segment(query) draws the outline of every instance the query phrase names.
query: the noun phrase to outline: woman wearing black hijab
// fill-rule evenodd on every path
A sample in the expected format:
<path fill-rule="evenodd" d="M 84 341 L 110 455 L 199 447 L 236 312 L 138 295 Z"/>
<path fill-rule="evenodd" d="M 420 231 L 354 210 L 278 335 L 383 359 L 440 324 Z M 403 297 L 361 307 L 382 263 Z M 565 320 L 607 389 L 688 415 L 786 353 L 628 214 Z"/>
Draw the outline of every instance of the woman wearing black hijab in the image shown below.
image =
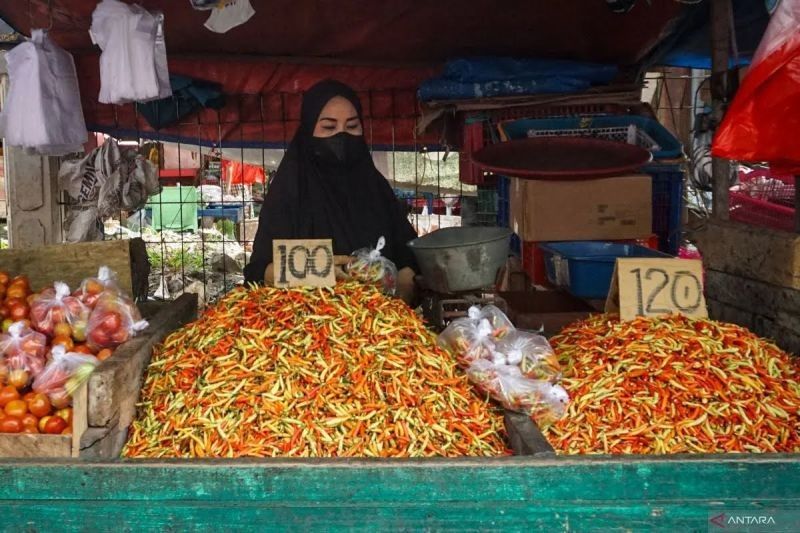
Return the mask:
<path fill-rule="evenodd" d="M 261 211 L 251 260 L 245 269 L 246 282 L 259 283 L 272 280 L 272 240 L 277 239 L 332 239 L 334 254 L 346 256 L 361 248 L 373 248 L 382 235 L 387 242 L 381 253 L 396 264 L 399 272 L 397 294 L 407 302 L 413 300 L 416 265 L 413 254 L 405 244 L 417 236 L 384 176 L 376 169 L 363 135 L 361 103 L 352 89 L 340 82 L 329 80 L 318 83 L 304 94 L 301 112 L 301 123 L 271 183 Z"/>

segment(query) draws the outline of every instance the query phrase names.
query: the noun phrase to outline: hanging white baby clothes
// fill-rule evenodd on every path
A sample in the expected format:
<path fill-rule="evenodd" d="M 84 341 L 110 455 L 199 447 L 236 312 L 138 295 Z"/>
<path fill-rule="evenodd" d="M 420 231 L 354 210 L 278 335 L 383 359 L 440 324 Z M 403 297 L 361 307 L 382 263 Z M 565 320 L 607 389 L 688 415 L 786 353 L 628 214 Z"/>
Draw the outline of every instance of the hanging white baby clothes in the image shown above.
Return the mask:
<path fill-rule="evenodd" d="M 132 102 L 142 102 L 170 97 L 172 93 L 169 81 L 163 23 L 163 16 L 159 13 L 150 13 L 138 5 L 130 5 L 118 0 L 103 0 L 97 6 L 92 16 L 92 25 L 90 31 L 92 41 L 101 47 L 100 68 L 101 87 L 99 97 L 99 102 L 118 104 Z"/>
<path fill-rule="evenodd" d="M 245 23 L 256 13 L 252 7 L 249 0 L 223 0 L 222 6 L 214 8 L 211 15 L 205 24 L 206 28 L 217 33 L 225 33 L 234 28 Z"/>
<path fill-rule="evenodd" d="M 17 46 L 6 54 L 10 84 L 9 92 L 0 119 L 0 136 L 4 137 L 9 145 L 22 147 L 41 155 L 59 156 L 83 150 L 82 146 L 88 139 L 81 103 L 77 74 L 72 56 L 52 42 L 43 29 L 34 29 L 30 40 Z"/>

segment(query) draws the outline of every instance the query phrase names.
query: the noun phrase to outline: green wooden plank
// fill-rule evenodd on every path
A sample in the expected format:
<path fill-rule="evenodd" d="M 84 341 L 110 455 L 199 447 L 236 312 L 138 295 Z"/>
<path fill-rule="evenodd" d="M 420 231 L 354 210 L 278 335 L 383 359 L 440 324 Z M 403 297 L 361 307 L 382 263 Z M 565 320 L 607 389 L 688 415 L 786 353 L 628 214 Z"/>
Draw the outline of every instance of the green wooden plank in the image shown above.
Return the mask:
<path fill-rule="evenodd" d="M 350 530 L 367 531 L 400 530 L 443 530 L 562 531 L 708 531 L 709 515 L 715 508 L 706 504 L 624 504 L 614 503 L 602 505 L 559 504 L 543 507 L 522 502 L 515 505 L 485 505 L 469 501 L 447 505 L 436 504 L 400 505 L 352 506 L 344 502 L 339 506 L 291 506 L 196 502 L 180 502 L 156 506 L 141 502 L 118 502 L 113 506 L 92 502 L 18 502 L 2 505 L 3 519 L 0 531 L 16 532 L 23 531 L 223 531 Z"/>
<path fill-rule="evenodd" d="M 597 457 L 541 459 L 525 458 L 396 461 L 380 460 L 125 461 L 107 462 L 59 461 L 7 461 L 0 464 L 0 531 L 207 530 L 344 529 L 433 529 L 627 531 L 650 529 L 670 531 L 707 531 L 710 513 L 739 509 L 800 510 L 800 462 L 797 455 L 746 455 L 717 457 Z"/>
<path fill-rule="evenodd" d="M 541 460 L 518 458 L 490 460 L 366 461 L 239 461 L 99 462 L 0 462 L 0 500 L 20 499 L 105 499 L 162 501 L 187 499 L 212 501 L 339 502 L 343 497 L 352 502 L 416 502 L 422 493 L 432 500 L 461 500 L 467 487 L 472 498 L 482 501 L 507 501 L 535 499 L 539 501 L 592 500 L 650 500 L 659 498 L 706 499 L 712 495 L 720 500 L 737 500 L 743 493 L 760 500 L 800 497 L 800 462 L 793 456 L 747 456 L 723 460 L 683 458 L 650 460 L 631 460 L 622 458 Z M 146 493 L 135 489 L 140 486 L 150 487 Z M 62 487 L 75 487 L 74 491 L 64 491 Z"/>

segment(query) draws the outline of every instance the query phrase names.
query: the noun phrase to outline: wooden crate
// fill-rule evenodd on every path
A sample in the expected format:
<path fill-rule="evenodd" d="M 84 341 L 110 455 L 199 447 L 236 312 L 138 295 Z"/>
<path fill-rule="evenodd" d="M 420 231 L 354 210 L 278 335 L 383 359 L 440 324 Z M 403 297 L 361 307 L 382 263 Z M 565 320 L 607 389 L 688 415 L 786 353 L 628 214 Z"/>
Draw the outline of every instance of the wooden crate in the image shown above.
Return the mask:
<path fill-rule="evenodd" d="M 14 434 L 0 433 L 0 458 L 66 458 L 79 456 L 81 439 L 87 428 L 87 388 L 85 384 L 73 394 L 73 418 L 72 435 L 22 434 Z"/>
<path fill-rule="evenodd" d="M 80 439 L 80 456 L 87 458 L 118 458 L 127 438 L 128 427 L 134 419 L 143 377 L 151 358 L 153 348 L 171 332 L 196 318 L 198 307 L 197 294 L 185 294 L 174 301 L 163 302 L 158 310 L 150 307 L 153 316 L 147 316 L 150 326 L 138 336 L 118 348 L 112 357 L 102 363 L 89 378 L 87 385 L 87 410 L 86 414 L 87 428 Z"/>
<path fill-rule="evenodd" d="M 85 278 L 97 275 L 98 268 L 103 265 L 107 266 L 118 275 L 119 284 L 124 291 L 138 300 L 147 298 L 148 278 L 150 269 L 144 241 L 138 239 L 54 245 L 30 249 L 10 249 L 0 251 L 0 269 L 14 275 L 27 274 L 35 291 L 50 286 L 56 281 L 62 281 L 68 284 L 74 291 Z"/>
<path fill-rule="evenodd" d="M 153 347 L 170 332 L 197 317 L 197 295 L 185 295 L 175 301 L 156 303 L 146 302 L 141 305 L 144 317 L 149 319 L 151 325 L 135 338 L 116 349 L 111 358 L 99 364 L 84 387 L 77 391 L 73 399 L 73 436 L 50 435 L 0 434 L 0 457 L 28 457 L 51 458 L 86 457 L 117 457 L 124 443 L 128 425 L 132 421 L 144 371 L 148 365 Z M 99 266 L 106 265 L 117 274 L 119 284 L 123 291 L 134 297 L 146 297 L 149 269 L 144 242 L 140 239 L 134 239 L 48 246 L 32 249 L 0 251 L 0 269 L 15 275 L 26 274 L 35 290 L 51 285 L 55 281 L 65 281 L 73 290 L 87 277 L 96 276 Z"/>

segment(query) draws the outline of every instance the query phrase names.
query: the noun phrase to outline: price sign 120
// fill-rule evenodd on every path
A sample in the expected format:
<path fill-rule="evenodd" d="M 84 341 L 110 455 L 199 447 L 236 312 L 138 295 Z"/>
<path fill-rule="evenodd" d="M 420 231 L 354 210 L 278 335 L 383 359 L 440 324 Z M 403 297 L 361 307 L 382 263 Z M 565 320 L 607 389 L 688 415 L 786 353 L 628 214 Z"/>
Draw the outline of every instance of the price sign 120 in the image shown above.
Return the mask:
<path fill-rule="evenodd" d="M 619 258 L 616 264 L 614 277 L 606 307 L 607 311 L 618 311 L 623 321 L 639 316 L 655 316 L 676 313 L 694 317 L 707 317 L 707 311 L 703 287 L 702 263 L 697 260 L 647 258 Z"/>
<path fill-rule="evenodd" d="M 280 288 L 293 287 L 332 287 L 336 284 L 334 265 L 334 256 L 332 246 L 332 240 L 273 240 L 273 263 L 275 286 Z"/>

